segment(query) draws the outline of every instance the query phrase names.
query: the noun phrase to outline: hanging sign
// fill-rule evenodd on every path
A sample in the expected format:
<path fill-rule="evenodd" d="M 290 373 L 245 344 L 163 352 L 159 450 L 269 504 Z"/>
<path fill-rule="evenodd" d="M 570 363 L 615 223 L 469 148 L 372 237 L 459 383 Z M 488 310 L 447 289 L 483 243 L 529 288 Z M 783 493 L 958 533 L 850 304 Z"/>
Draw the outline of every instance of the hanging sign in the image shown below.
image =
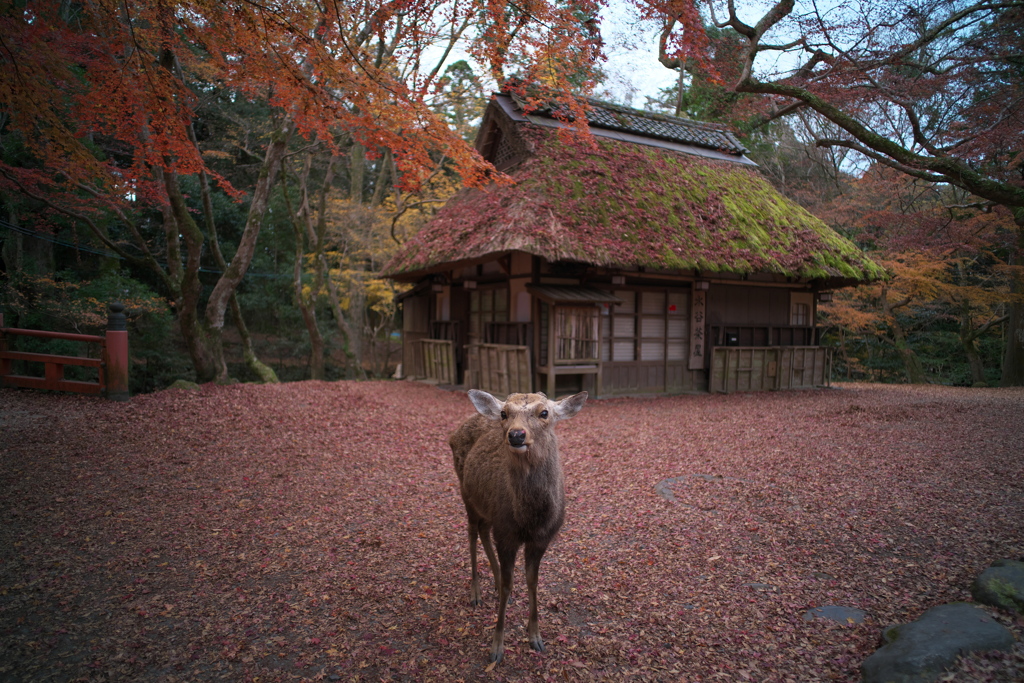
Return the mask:
<path fill-rule="evenodd" d="M 695 288 L 692 292 L 688 370 L 703 369 L 706 350 L 705 335 L 706 300 L 707 292 Z"/>

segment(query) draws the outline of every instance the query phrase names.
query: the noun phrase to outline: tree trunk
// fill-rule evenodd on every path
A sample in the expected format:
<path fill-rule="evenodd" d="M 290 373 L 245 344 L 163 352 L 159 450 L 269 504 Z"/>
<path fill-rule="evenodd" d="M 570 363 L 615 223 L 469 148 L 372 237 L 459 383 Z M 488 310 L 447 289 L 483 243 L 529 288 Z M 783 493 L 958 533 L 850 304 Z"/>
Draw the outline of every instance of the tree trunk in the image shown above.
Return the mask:
<path fill-rule="evenodd" d="M 365 284 L 360 279 L 350 293 L 349 317 L 348 317 L 350 333 L 349 338 L 349 354 L 353 364 L 351 376 L 355 378 L 366 379 L 367 375 L 364 366 L 365 316 L 366 292 Z"/>
<path fill-rule="evenodd" d="M 298 180 L 300 203 L 298 209 L 293 208 L 283 165 L 282 170 L 283 197 L 292 223 L 295 240 L 295 257 L 293 269 L 293 284 L 294 300 L 301 313 L 311 343 L 310 374 L 313 380 L 323 380 L 326 375 L 325 364 L 326 346 L 324 338 L 320 332 L 316 311 L 316 302 L 323 287 L 324 278 L 319 260 L 323 250 L 321 245 L 326 229 L 326 198 L 333 181 L 337 158 L 329 158 L 320 190 L 315 220 L 310 195 L 310 176 L 314 155 L 311 151 L 306 154 L 301 175 Z M 302 279 L 303 263 L 307 248 L 314 253 L 313 268 L 315 276 L 308 296 L 304 295 Z M 323 229 L 316 227 L 322 223 Z"/>
<path fill-rule="evenodd" d="M 16 231 L 11 231 L 3 243 L 3 259 L 7 265 L 7 273 L 28 273 L 49 276 L 56 271 L 56 261 L 52 242 L 44 240 Z M 12 206 L 8 205 L 9 222 L 15 226 L 19 225 L 18 218 Z"/>
<path fill-rule="evenodd" d="M 186 264 L 181 272 L 180 295 L 177 300 L 177 313 L 180 328 L 196 373 L 197 382 L 225 381 L 227 377 L 220 337 L 212 334 L 199 318 L 199 306 L 202 290 L 198 275 L 204 236 L 192 218 L 182 196 L 176 174 L 169 172 L 161 172 L 170 205 L 170 213 L 164 215 L 166 231 L 174 230 L 182 236 L 186 249 Z"/>
<path fill-rule="evenodd" d="M 973 339 L 964 339 L 962 336 L 961 340 L 964 351 L 969 363 L 972 381 L 972 386 L 987 386 L 982 360 Z"/>
<path fill-rule="evenodd" d="M 928 383 L 924 370 L 919 358 L 913 350 L 907 346 L 905 339 L 897 342 L 896 347 L 898 353 L 903 362 L 908 381 L 912 384 L 923 384 Z"/>
<path fill-rule="evenodd" d="M 311 344 L 310 375 L 312 380 L 322 380 L 325 376 L 325 345 L 323 337 L 319 330 L 315 307 L 316 293 L 312 293 L 308 302 L 303 292 L 302 275 L 302 264 L 305 254 L 305 241 L 303 237 L 303 231 L 298 220 L 293 218 L 293 224 L 295 236 L 295 257 L 293 275 L 294 297 L 304 321 Z M 285 192 L 287 197 L 287 188 Z"/>
<path fill-rule="evenodd" d="M 182 283 L 182 304 L 179 315 L 182 330 L 199 382 L 230 382 L 224 356 L 223 343 L 224 316 L 234 294 L 252 259 L 258 234 L 268 203 L 271 184 L 275 178 L 288 143 L 292 128 L 289 117 L 285 117 L 280 127 L 273 135 L 254 191 L 246 224 L 236 254 L 219 279 L 207 303 L 205 320 L 198 319 L 198 307 L 201 290 L 198 275 L 203 235 L 191 216 L 182 196 L 175 175 L 171 173 L 164 173 L 173 214 L 186 243 L 187 261 Z M 248 362 L 261 377 L 267 377 L 260 370 L 250 345 Z"/>
<path fill-rule="evenodd" d="M 1008 306 L 1008 320 L 1000 386 L 1024 386 L 1024 206 L 1012 209 L 1017 227 L 1017 236 L 1015 248 L 1011 253 L 1009 260 L 1011 267 L 1011 300 Z"/>
<path fill-rule="evenodd" d="M 262 383 L 278 383 L 279 379 L 273 369 L 260 361 L 256 355 L 252 343 L 252 339 L 242 314 L 240 306 L 237 300 L 237 293 L 232 290 L 229 301 L 233 321 L 239 334 L 242 348 L 243 363 L 259 378 Z M 223 272 L 227 271 L 228 265 L 219 244 L 219 238 L 210 194 L 208 177 L 205 171 L 201 171 L 199 175 L 201 196 L 206 228 L 209 235 L 211 250 L 218 266 Z M 193 129 L 190 125 L 189 133 L 190 139 L 198 150 L 198 143 Z"/>
<path fill-rule="evenodd" d="M 907 342 L 907 335 L 898 319 L 895 310 L 910 303 L 909 298 L 895 304 L 891 304 L 887 297 L 888 292 L 887 287 L 883 286 L 881 294 L 881 303 L 884 317 L 888 322 L 892 331 L 892 337 L 890 341 L 896 349 L 903 364 L 908 380 L 911 384 L 923 384 L 927 382 L 923 366 L 916 354 Z"/>
<path fill-rule="evenodd" d="M 994 321 L 990 321 L 980 329 L 975 329 L 974 321 L 971 314 L 970 304 L 963 302 L 960 307 L 960 315 L 959 338 L 970 367 L 972 386 L 986 386 L 986 381 L 983 362 L 977 348 L 976 341 L 978 337 L 990 328 Z"/>
<path fill-rule="evenodd" d="M 846 330 L 840 326 L 839 333 L 839 350 L 845 369 L 845 379 L 849 382 L 851 379 L 851 372 L 850 359 L 847 346 L 847 339 Z"/>
<path fill-rule="evenodd" d="M 254 254 L 257 239 L 269 202 L 272 187 L 276 179 L 294 127 L 289 116 L 285 115 L 279 127 L 272 135 L 259 176 L 254 189 L 245 226 L 234 257 L 216 284 L 207 304 L 206 313 L 206 322 L 211 330 L 222 330 L 224 323 L 224 316 L 231 296 L 235 291 L 250 264 Z"/>
<path fill-rule="evenodd" d="M 365 174 L 365 148 L 357 142 L 353 142 L 350 152 L 350 198 L 353 203 L 358 204 L 363 204 L 363 190 Z"/>
<path fill-rule="evenodd" d="M 366 379 L 366 374 L 362 362 L 362 342 L 360 313 L 365 302 L 361 288 L 354 288 L 353 295 L 350 299 L 349 310 L 353 312 L 351 320 L 345 313 L 341 303 L 341 294 L 337 284 L 330 276 L 330 270 L 326 261 L 326 257 L 321 253 L 318 258 L 318 263 L 328 290 L 329 297 L 337 326 L 343 341 L 343 351 L 348 362 L 346 374 L 349 378 Z"/>
<path fill-rule="evenodd" d="M 239 333 L 242 349 L 243 362 L 259 379 L 261 383 L 279 383 L 280 381 L 274 370 L 269 366 L 260 361 L 256 355 L 252 343 L 252 338 L 244 321 L 240 307 L 238 303 L 236 293 L 232 293 L 229 303 L 232 313 L 232 318 Z"/>
<path fill-rule="evenodd" d="M 24 272 L 23 245 L 23 236 L 20 232 L 12 231 L 6 236 L 0 249 L 0 255 L 5 265 L 6 273 Z M 12 225 L 17 226 L 18 224 L 17 216 L 12 207 L 8 205 L 8 220 Z"/>
<path fill-rule="evenodd" d="M 342 347 L 347 363 L 346 372 L 347 376 L 366 380 L 366 374 L 362 364 L 361 333 L 361 318 L 356 317 L 351 320 L 346 316 L 341 303 L 341 294 L 336 282 L 331 278 L 330 269 L 325 252 L 327 231 L 326 208 L 326 192 L 327 188 L 326 183 L 320 194 L 315 231 L 316 260 L 316 280 L 314 286 L 314 297 L 326 285 L 332 310 L 342 342 Z M 364 293 L 358 288 L 356 294 L 350 302 L 349 309 L 361 316 L 363 302 L 358 295 Z M 332 158 L 331 169 L 338 160 Z"/>

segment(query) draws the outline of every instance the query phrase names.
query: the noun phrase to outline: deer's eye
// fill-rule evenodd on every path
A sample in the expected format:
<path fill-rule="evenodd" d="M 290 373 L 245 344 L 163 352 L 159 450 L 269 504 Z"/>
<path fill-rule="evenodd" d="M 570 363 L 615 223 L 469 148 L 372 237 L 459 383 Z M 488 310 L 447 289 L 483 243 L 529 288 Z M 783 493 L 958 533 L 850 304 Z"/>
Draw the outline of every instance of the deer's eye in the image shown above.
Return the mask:
<path fill-rule="evenodd" d="M 507 419 L 507 415 L 506 411 L 501 411 L 501 418 L 502 420 L 506 420 Z"/>
<path fill-rule="evenodd" d="M 546 419 L 548 416 L 548 411 L 546 410 L 542 410 L 539 416 L 539 417 L 543 419 Z"/>

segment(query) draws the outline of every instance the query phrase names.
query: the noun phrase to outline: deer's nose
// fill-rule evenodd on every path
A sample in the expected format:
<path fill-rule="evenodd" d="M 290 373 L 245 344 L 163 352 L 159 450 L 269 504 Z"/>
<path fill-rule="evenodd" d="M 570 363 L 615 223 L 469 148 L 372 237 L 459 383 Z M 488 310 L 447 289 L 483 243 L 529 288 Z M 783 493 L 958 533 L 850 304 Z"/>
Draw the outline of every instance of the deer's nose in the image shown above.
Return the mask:
<path fill-rule="evenodd" d="M 510 445 L 514 447 L 520 447 L 525 444 L 526 436 L 525 430 L 510 430 L 508 433 L 508 440 Z"/>

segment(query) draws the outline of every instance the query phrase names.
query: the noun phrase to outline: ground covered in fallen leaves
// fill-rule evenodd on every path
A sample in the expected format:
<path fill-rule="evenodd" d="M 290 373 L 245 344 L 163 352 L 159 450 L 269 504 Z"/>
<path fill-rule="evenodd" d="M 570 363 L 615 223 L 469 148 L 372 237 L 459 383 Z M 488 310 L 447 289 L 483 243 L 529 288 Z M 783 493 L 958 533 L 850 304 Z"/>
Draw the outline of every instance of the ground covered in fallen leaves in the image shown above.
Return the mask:
<path fill-rule="evenodd" d="M 914 619 L 932 605 L 970 598 L 969 584 L 993 559 L 1024 556 L 1024 390 L 857 385 L 803 392 L 592 400 L 576 418 L 558 425 L 567 483 L 568 519 L 540 568 L 541 629 L 549 649 L 539 656 L 526 643 L 527 599 L 520 565 L 510 606 L 504 663 L 487 670 L 487 654 L 495 616 L 493 587 L 485 581 L 485 606 L 471 609 L 465 519 L 446 438 L 473 410 L 465 394 L 407 382 L 304 382 L 272 386 L 240 385 L 141 395 L 124 404 L 76 396 L 0 390 L 0 679 L 49 681 L 378 680 L 415 681 L 712 681 L 859 680 L 859 662 L 876 648 L 882 627 Z M 964 660 L 949 680 L 1020 680 L 1024 659 L 1019 642 L 1015 653 Z M 856 607 L 869 615 L 860 625 L 802 618 L 807 609 L 829 605 Z M 992 612 L 1021 639 L 1022 619 Z"/>

